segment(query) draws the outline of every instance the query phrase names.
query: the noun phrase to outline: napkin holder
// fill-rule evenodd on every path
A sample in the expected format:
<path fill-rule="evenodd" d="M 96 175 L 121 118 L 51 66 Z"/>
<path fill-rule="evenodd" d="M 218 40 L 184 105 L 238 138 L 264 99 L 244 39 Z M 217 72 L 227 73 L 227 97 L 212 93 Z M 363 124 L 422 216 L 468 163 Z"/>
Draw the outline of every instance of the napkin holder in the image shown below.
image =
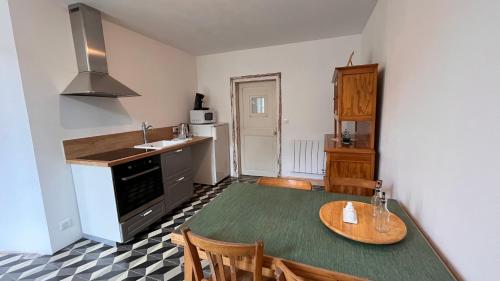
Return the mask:
<path fill-rule="evenodd" d="M 347 202 L 346 206 L 343 209 L 343 222 L 353 224 L 357 224 L 357 216 L 356 211 L 353 206 L 352 203 L 353 202 Z"/>

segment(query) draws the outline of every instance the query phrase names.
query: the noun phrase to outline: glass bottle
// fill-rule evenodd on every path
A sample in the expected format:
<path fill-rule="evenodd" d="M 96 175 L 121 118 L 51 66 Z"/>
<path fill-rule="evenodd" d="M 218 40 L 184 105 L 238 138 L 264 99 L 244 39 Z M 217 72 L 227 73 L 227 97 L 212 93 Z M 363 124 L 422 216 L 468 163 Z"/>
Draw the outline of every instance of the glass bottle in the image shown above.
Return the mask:
<path fill-rule="evenodd" d="M 372 213 L 373 217 L 377 216 L 376 215 L 376 212 L 377 208 L 380 203 L 380 201 L 381 193 L 379 188 L 375 189 L 375 194 L 371 197 Z"/>
<path fill-rule="evenodd" d="M 378 207 L 377 208 L 375 220 L 375 226 L 377 231 L 383 233 L 388 232 L 389 230 L 389 224 L 390 214 L 387 208 L 386 203 L 385 195 L 384 193 L 381 199 L 380 198 L 380 203 Z"/>

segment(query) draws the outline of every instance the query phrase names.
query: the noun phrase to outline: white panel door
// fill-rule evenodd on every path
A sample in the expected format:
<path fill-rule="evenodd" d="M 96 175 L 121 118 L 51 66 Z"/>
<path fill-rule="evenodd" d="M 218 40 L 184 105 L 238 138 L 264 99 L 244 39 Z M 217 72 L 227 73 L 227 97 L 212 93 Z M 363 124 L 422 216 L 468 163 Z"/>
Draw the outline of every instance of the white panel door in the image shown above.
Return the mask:
<path fill-rule="evenodd" d="M 241 159 L 241 171 L 243 175 L 266 176 L 276 177 L 278 173 L 277 148 L 277 110 L 276 81 L 262 81 L 256 82 L 239 83 L 239 90 L 240 131 Z"/>

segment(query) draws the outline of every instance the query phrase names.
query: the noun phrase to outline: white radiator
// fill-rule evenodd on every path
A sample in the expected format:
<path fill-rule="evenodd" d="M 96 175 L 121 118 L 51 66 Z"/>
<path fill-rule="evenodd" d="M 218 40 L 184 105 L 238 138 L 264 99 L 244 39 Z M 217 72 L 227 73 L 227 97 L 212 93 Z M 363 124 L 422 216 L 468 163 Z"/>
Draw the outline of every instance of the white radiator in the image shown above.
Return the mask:
<path fill-rule="evenodd" d="M 325 175 L 325 159 L 324 144 L 323 140 L 312 140 L 298 139 L 296 140 L 291 140 L 291 144 L 293 155 L 293 172 L 296 173 L 310 174 Z"/>

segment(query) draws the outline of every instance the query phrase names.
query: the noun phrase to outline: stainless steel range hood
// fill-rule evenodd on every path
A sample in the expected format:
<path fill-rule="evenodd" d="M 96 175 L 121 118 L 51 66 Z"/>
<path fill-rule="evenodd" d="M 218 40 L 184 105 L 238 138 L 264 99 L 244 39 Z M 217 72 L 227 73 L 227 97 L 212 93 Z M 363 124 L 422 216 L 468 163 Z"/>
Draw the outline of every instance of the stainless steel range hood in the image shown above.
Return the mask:
<path fill-rule="evenodd" d="M 76 3 L 68 7 L 69 9 L 74 44 L 77 58 L 79 73 L 61 94 L 63 95 L 82 96 L 111 97 L 123 97 L 140 96 L 140 95 L 115 79 L 108 74 L 105 46 L 102 26 L 101 13 L 97 10 L 81 3 Z"/>

